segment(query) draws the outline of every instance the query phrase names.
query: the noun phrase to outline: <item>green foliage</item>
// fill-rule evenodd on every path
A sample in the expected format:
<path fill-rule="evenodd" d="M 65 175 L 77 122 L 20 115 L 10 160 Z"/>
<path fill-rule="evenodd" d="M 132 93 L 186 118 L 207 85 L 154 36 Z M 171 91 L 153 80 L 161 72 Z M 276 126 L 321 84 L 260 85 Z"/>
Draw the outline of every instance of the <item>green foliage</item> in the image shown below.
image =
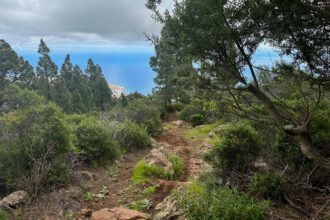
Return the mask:
<path fill-rule="evenodd" d="M 218 121 L 213 123 L 212 124 L 204 125 L 200 127 L 196 127 L 188 130 L 184 133 L 185 138 L 190 139 L 201 141 L 205 141 L 203 140 L 207 139 L 208 135 L 211 131 L 215 129 L 222 124 L 222 121 Z"/>
<path fill-rule="evenodd" d="M 93 201 L 95 199 L 95 195 L 94 194 L 90 192 L 86 192 L 84 195 L 84 200 L 88 202 L 91 201 Z"/>
<path fill-rule="evenodd" d="M 179 201 L 180 205 L 184 210 L 187 218 L 191 220 L 198 220 L 202 219 L 209 220 L 230 220 L 234 219 L 239 220 L 254 220 L 263 219 L 262 217 L 264 210 L 267 206 L 267 203 L 264 202 L 260 203 L 255 202 L 254 200 L 247 195 L 238 193 L 236 190 L 230 189 L 226 187 L 219 188 L 210 192 L 206 191 L 202 185 L 196 183 L 192 183 L 192 184 L 183 194 L 179 193 L 175 193 L 176 197 Z"/>
<path fill-rule="evenodd" d="M 112 137 L 109 130 L 96 118 L 92 117 L 87 117 L 82 120 L 75 130 L 76 139 L 75 142 L 75 146 L 79 148 L 89 158 L 90 162 L 94 161 L 100 163 L 105 163 L 114 160 L 118 155 L 118 144 Z"/>
<path fill-rule="evenodd" d="M 120 144 L 123 149 L 133 150 L 134 149 L 142 149 L 150 145 L 150 137 L 146 129 L 146 128 L 143 127 L 131 121 L 127 120 L 126 119 L 123 123 L 118 126 L 115 126 L 115 128 L 113 132 L 113 135 L 115 139 Z"/>
<path fill-rule="evenodd" d="M 330 106 L 330 101 L 326 100 L 320 108 L 314 113 L 311 124 L 311 136 L 313 144 L 321 153 L 321 154 L 325 155 L 330 156 L 330 149 L 329 151 L 330 145 L 330 110 L 329 112 Z"/>
<path fill-rule="evenodd" d="M 184 107 L 184 105 L 180 103 L 173 103 L 175 104 L 170 104 L 165 107 L 166 112 L 173 113 L 179 111 L 181 111 Z"/>
<path fill-rule="evenodd" d="M 138 125 L 146 127 L 147 132 L 152 136 L 160 134 L 162 131 L 162 122 L 160 118 L 160 113 L 158 109 L 148 100 L 144 97 L 134 98 L 128 96 L 129 102 L 127 107 L 118 106 L 110 111 L 109 115 L 111 119 L 116 121 L 123 122 L 126 120 L 130 120 L 138 124 Z"/>
<path fill-rule="evenodd" d="M 158 185 L 153 185 L 151 186 L 150 186 L 143 190 L 142 193 L 144 195 L 148 195 L 146 196 L 154 194 L 160 186 Z"/>
<path fill-rule="evenodd" d="M 129 208 L 140 212 L 143 212 L 149 209 L 152 205 L 152 201 L 151 201 L 147 199 L 143 199 L 141 200 L 135 201 L 130 204 L 129 203 Z"/>
<path fill-rule="evenodd" d="M 146 160 L 140 160 L 135 166 L 133 170 L 133 173 L 132 180 L 134 184 L 142 184 L 148 182 L 150 182 L 150 178 L 153 177 L 164 179 L 168 179 L 171 177 L 170 176 L 164 169 L 164 168 L 154 165 L 147 165 L 145 161 Z"/>
<path fill-rule="evenodd" d="M 275 140 L 273 144 L 273 154 L 281 161 L 292 164 L 294 168 L 295 167 L 298 168 L 302 163 L 305 159 L 304 155 L 303 155 L 300 150 L 299 144 L 293 137 L 281 132 L 276 135 Z"/>
<path fill-rule="evenodd" d="M 32 184 L 43 184 L 47 183 L 56 184 L 63 184 L 63 181 L 57 182 L 52 174 L 57 175 L 58 169 L 63 170 L 60 165 L 64 163 L 66 153 L 69 151 L 71 144 L 70 131 L 61 110 L 53 104 L 47 104 L 11 112 L 4 115 L 0 120 L 0 122 L 3 126 L 0 135 L 1 142 L 0 147 L 0 169 L 4 171 L 0 175 L 0 179 L 5 181 L 4 184 L 10 188 L 22 184 L 15 181 L 24 177 L 28 178 L 31 175 L 41 175 L 38 183 L 29 183 Z M 50 164 L 50 170 L 45 168 Z"/>
<path fill-rule="evenodd" d="M 283 199 L 284 195 L 284 185 L 285 185 L 284 181 L 282 177 L 279 173 L 268 171 L 266 171 L 262 173 L 255 173 L 250 179 L 250 183 L 249 185 L 251 192 L 261 195 L 265 198 L 268 199 Z"/>
<path fill-rule="evenodd" d="M 174 172 L 174 174 L 173 178 L 177 178 L 178 177 L 184 172 L 185 166 L 183 159 L 179 157 L 180 156 L 174 154 L 170 154 L 168 157 L 168 159 L 172 164 Z"/>
<path fill-rule="evenodd" d="M 22 109 L 35 106 L 38 106 L 45 103 L 45 100 L 35 92 L 26 89 L 22 89 L 18 87 L 18 86 L 14 84 L 10 84 L 0 91 L 0 115 L 6 113 L 19 109 Z"/>
<path fill-rule="evenodd" d="M 189 117 L 189 121 L 191 122 L 193 126 L 196 126 L 204 124 L 206 121 L 205 116 L 203 114 L 197 113 L 198 114 L 194 114 Z"/>
<path fill-rule="evenodd" d="M 7 212 L 3 211 L 0 211 L 0 220 L 8 220 L 8 216 Z"/>
<path fill-rule="evenodd" d="M 197 114 L 202 114 L 203 116 L 203 107 L 202 103 L 198 101 L 195 101 L 185 106 L 181 112 L 180 111 L 179 118 L 182 120 L 189 122 L 191 122 L 190 120 L 192 115 Z"/>
<path fill-rule="evenodd" d="M 205 158 L 214 168 L 216 172 L 224 177 L 229 176 L 231 171 L 246 173 L 248 169 L 257 158 L 260 152 L 261 148 L 260 139 L 260 135 L 249 125 L 245 123 L 240 123 L 228 126 L 221 132 L 219 141 L 206 156 Z"/>

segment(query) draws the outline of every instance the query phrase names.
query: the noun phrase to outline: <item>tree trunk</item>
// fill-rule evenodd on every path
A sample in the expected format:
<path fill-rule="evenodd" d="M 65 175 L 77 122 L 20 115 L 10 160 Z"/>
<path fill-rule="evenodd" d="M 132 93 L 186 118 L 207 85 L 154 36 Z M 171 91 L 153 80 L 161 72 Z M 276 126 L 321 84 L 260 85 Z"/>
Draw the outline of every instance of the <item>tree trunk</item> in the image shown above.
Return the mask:
<path fill-rule="evenodd" d="M 320 166 L 330 170 L 330 160 L 324 157 L 314 148 L 313 147 L 309 137 L 308 134 L 301 134 L 303 135 L 298 135 L 297 138 L 299 142 L 301 151 L 306 157 L 310 159 L 316 164 Z"/>
<path fill-rule="evenodd" d="M 271 116 L 274 120 L 276 124 L 288 134 L 292 136 L 296 136 L 299 142 L 301 151 L 306 157 L 310 159 L 316 164 L 320 166 L 330 170 L 330 160 L 324 157 L 313 147 L 309 137 L 309 133 L 307 127 L 307 125 L 301 126 L 294 128 L 289 129 L 285 129 L 285 121 L 279 112 L 274 104 L 269 98 L 266 94 L 265 94 L 258 88 L 251 83 L 246 89 L 253 94 L 266 108 Z"/>

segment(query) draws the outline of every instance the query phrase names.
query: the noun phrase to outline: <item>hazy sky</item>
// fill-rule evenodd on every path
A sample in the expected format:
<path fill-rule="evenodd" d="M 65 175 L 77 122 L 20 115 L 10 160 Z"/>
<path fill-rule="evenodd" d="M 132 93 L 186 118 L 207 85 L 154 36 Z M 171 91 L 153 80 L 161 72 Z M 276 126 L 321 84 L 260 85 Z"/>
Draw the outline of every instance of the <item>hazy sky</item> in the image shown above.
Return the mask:
<path fill-rule="evenodd" d="M 40 38 L 44 38 L 48 44 L 62 46 L 78 45 L 82 47 L 92 45 L 103 46 L 146 45 L 143 32 L 154 33 L 159 33 L 160 27 L 151 17 L 151 12 L 145 8 L 146 0 L 0 0 L 0 37 L 5 39 L 16 47 L 20 46 L 25 47 L 38 44 Z M 163 7 L 169 7 L 171 0 L 168 0 L 163 2 Z"/>

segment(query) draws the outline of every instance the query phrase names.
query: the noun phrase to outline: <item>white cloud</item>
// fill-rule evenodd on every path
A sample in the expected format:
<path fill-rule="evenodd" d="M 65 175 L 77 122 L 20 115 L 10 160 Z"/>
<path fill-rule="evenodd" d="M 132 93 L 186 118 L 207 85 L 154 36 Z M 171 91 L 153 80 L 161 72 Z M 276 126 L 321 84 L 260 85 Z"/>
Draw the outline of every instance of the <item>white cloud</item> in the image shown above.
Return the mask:
<path fill-rule="evenodd" d="M 38 43 L 40 38 L 44 38 L 49 44 L 56 43 L 61 44 L 74 42 L 103 44 L 111 42 L 113 44 L 123 44 L 121 43 L 131 44 L 144 41 L 144 32 L 159 34 L 160 26 L 151 17 L 151 12 L 145 8 L 146 0 L 0 0 L 0 37 L 20 46 Z M 169 6 L 172 0 L 166 0 L 163 5 Z"/>

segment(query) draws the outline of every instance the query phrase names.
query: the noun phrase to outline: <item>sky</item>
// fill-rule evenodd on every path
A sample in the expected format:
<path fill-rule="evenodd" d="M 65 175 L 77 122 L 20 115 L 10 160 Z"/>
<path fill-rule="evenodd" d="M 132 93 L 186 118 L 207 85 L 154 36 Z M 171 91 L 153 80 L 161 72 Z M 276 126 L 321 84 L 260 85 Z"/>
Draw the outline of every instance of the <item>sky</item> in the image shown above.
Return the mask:
<path fill-rule="evenodd" d="M 37 47 L 42 37 L 51 50 L 51 57 L 60 67 L 66 55 L 70 54 L 73 63 L 85 68 L 88 59 L 91 58 L 102 67 L 104 75 L 109 83 L 113 83 L 125 87 L 127 93 L 137 91 L 143 94 L 149 94 L 154 86 L 153 79 L 156 73 L 152 71 L 149 65 L 149 59 L 154 54 L 152 45 L 146 41 L 144 33 L 159 35 L 161 26 L 151 18 L 151 13 L 145 6 L 146 0 L 0 0 L 0 37 L 10 43 L 14 50 L 35 66 L 38 60 Z M 259 63 L 269 63 L 270 58 L 277 56 L 268 48 L 264 48 L 256 55 Z M 171 8 L 173 0 L 163 0 L 162 8 Z"/>

